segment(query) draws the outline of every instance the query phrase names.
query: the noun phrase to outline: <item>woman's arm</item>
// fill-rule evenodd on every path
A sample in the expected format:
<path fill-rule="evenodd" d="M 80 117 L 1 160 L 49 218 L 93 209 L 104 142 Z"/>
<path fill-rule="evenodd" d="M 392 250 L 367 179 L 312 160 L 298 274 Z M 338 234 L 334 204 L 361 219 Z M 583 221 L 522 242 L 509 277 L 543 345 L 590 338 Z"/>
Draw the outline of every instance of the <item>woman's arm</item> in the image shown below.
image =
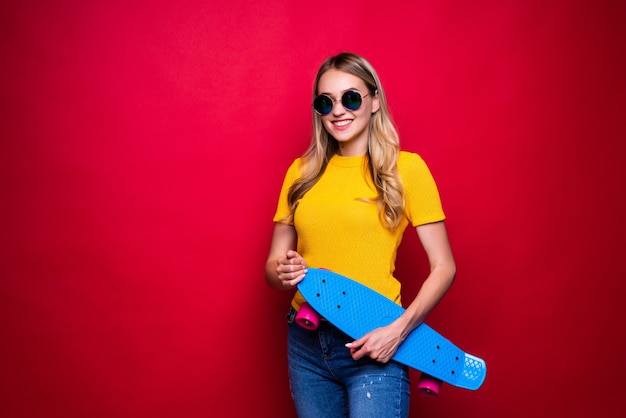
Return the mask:
<path fill-rule="evenodd" d="M 287 290 L 292 289 L 303 279 L 306 272 L 306 264 L 303 258 L 296 252 L 297 246 L 297 234 L 294 226 L 279 223 L 275 223 L 270 250 L 265 268 L 265 277 L 266 281 L 271 288 L 279 290 Z"/>
<path fill-rule="evenodd" d="M 423 225 L 416 227 L 418 235 L 427 255 L 430 267 L 430 273 L 412 303 L 408 306 L 404 315 L 399 319 L 404 329 L 402 337 L 403 341 L 412 330 L 422 323 L 427 315 L 437 304 L 453 284 L 456 272 L 456 267 L 444 222 L 438 222 L 431 224 Z"/>
<path fill-rule="evenodd" d="M 415 298 L 407 308 L 404 314 L 388 326 L 376 329 L 358 340 L 346 346 L 351 350 L 352 356 L 355 360 L 367 356 L 384 363 L 388 362 L 395 353 L 398 347 L 411 331 L 423 322 L 428 313 L 433 309 L 445 294 L 453 283 L 456 272 L 456 267 L 450 246 L 444 222 L 438 222 L 419 226 L 416 228 L 419 239 L 427 255 L 430 267 L 430 272 Z"/>

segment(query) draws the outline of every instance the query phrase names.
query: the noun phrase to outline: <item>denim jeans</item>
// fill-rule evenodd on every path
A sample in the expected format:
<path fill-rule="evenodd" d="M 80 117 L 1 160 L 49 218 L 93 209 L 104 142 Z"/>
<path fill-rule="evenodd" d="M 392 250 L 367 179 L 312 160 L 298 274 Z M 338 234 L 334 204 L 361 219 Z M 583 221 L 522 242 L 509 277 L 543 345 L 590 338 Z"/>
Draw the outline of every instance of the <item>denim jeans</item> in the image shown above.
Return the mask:
<path fill-rule="evenodd" d="M 299 418 L 325 418 L 342 417 L 367 418 L 408 417 L 410 390 L 408 368 L 394 361 L 383 364 L 366 357 L 354 362 L 345 344 L 354 340 L 326 321 L 321 321 L 317 330 L 311 331 L 298 326 L 294 320 L 296 312 L 292 310 L 288 317 L 288 361 L 290 382 L 293 399 Z"/>

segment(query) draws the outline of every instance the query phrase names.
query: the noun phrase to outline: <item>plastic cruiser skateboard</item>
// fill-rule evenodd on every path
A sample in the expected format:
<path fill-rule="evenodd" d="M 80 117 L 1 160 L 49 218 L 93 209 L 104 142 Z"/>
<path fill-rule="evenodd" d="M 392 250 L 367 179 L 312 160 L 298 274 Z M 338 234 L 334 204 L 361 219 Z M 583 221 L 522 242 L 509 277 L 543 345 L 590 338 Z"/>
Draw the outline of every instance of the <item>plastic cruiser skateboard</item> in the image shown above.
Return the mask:
<path fill-rule="evenodd" d="M 357 339 L 376 328 L 387 325 L 403 314 L 405 309 L 377 292 L 351 279 L 323 269 L 309 268 L 304 280 L 298 284 L 298 289 L 307 301 L 301 308 L 296 318 L 297 323 L 308 329 L 316 329 L 319 322 L 320 315 L 352 338 Z M 414 329 L 400 346 L 392 359 L 422 372 L 417 388 L 424 394 L 434 396 L 438 395 L 442 381 L 454 386 L 476 391 L 486 379 L 486 364 L 484 360 L 464 352 L 426 324 L 423 323 Z"/>

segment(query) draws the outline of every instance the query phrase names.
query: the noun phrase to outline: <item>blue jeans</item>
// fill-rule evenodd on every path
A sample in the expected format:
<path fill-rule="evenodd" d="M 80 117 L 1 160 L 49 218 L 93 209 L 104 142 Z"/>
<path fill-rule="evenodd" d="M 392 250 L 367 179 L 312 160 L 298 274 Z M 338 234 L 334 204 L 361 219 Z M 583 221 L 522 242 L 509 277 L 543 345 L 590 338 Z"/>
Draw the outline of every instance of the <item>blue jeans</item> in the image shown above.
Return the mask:
<path fill-rule="evenodd" d="M 369 358 L 363 358 L 357 361 L 353 360 L 348 349 L 343 345 L 354 340 L 326 321 L 321 321 L 318 329 L 314 331 L 307 330 L 296 324 L 294 320 L 296 312 L 292 310 L 288 316 L 288 361 L 290 382 L 293 399 L 299 418 L 323 418 L 344 417 L 367 418 L 408 417 L 410 390 L 408 368 L 393 361 L 386 364 L 379 363 Z"/>

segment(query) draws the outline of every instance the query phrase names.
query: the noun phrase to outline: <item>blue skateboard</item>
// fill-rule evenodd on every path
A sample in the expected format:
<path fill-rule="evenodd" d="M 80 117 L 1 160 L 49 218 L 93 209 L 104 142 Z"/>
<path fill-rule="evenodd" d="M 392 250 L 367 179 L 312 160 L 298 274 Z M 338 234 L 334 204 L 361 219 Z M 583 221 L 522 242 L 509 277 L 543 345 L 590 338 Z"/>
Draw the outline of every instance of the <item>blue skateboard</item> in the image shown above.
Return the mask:
<path fill-rule="evenodd" d="M 377 292 L 351 279 L 323 269 L 309 268 L 304 280 L 298 284 L 298 289 L 307 301 L 301 308 L 296 319 L 301 326 L 310 329 L 315 329 L 320 315 L 352 338 L 357 339 L 376 328 L 388 325 L 404 313 L 405 309 Z M 437 395 L 442 381 L 454 386 L 476 391 L 486 379 L 486 364 L 484 360 L 464 352 L 426 324 L 423 323 L 414 329 L 400 346 L 392 359 L 422 372 L 418 388 L 426 395 Z"/>

